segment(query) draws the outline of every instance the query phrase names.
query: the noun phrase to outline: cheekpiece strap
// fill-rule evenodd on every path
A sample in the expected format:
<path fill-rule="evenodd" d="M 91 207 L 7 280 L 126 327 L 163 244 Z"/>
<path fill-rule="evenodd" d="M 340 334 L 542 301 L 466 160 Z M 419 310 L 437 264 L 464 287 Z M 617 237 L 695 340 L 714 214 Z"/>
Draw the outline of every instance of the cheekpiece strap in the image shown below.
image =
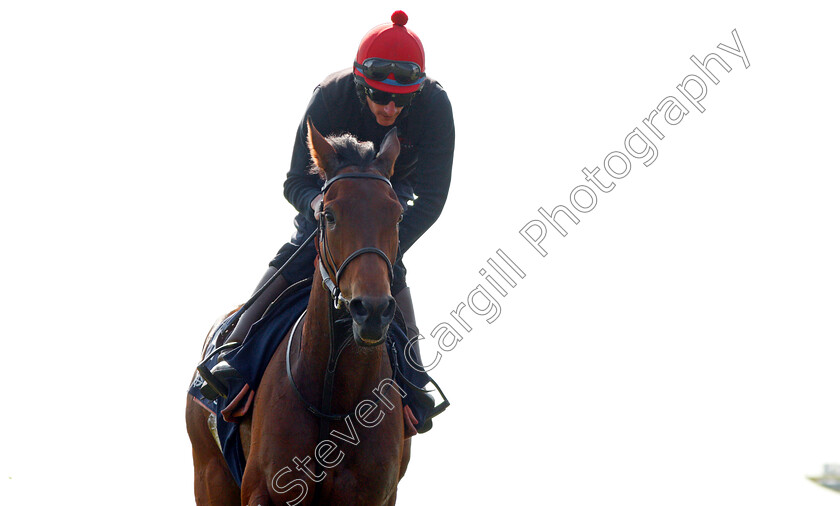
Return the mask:
<path fill-rule="evenodd" d="M 331 278 L 322 260 L 319 255 L 318 262 L 323 285 L 331 295 L 333 305 L 336 309 L 340 308 L 342 304 L 346 304 L 350 302 L 342 295 L 338 286 Z"/>

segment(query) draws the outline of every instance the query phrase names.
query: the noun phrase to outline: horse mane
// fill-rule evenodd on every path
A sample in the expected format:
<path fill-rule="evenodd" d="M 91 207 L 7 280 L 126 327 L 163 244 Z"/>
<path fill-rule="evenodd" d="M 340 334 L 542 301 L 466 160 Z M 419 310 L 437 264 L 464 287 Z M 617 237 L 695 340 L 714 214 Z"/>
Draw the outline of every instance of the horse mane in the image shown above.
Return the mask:
<path fill-rule="evenodd" d="M 373 162 L 377 154 L 373 143 L 369 141 L 359 141 L 356 137 L 349 133 L 326 137 L 327 142 L 335 149 L 336 155 L 335 159 L 330 162 L 332 171 L 337 171 L 344 167 L 351 166 L 365 167 Z M 324 179 L 324 173 L 313 157 L 310 173 L 319 175 Z"/>

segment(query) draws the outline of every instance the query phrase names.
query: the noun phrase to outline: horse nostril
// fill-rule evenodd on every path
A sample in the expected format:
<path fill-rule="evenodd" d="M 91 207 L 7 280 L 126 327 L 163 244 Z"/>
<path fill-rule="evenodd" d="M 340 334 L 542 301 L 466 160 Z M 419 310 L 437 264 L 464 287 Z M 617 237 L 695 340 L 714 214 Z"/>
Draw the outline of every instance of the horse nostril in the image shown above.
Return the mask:
<path fill-rule="evenodd" d="M 383 313 L 383 319 L 387 321 L 392 320 L 395 314 L 396 308 L 396 303 L 394 298 L 389 296 L 386 309 Z"/>
<path fill-rule="evenodd" d="M 349 307 L 349 311 L 354 320 L 361 322 L 365 320 L 369 314 L 369 310 L 366 303 L 360 298 L 355 298 L 350 301 Z"/>

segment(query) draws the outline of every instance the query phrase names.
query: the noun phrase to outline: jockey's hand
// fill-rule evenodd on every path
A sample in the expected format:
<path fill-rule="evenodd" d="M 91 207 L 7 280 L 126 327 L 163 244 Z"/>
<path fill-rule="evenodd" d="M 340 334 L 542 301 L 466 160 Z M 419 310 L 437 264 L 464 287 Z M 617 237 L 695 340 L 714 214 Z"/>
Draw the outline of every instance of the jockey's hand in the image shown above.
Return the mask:
<path fill-rule="evenodd" d="M 319 221 L 320 216 L 319 216 L 318 212 L 320 204 L 323 199 L 323 194 L 320 194 L 311 201 L 310 206 L 313 211 L 313 214 L 316 221 Z"/>

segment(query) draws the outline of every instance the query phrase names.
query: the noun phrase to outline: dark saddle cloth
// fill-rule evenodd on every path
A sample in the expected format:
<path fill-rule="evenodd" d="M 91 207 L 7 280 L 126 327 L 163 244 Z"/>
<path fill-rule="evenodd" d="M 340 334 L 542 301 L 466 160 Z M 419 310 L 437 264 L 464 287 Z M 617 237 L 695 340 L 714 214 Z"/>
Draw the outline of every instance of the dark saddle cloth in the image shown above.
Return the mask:
<path fill-rule="evenodd" d="M 279 299 L 274 302 L 263 317 L 252 326 L 243 344 L 220 356 L 216 356 L 206 364 L 210 369 L 222 358 L 241 375 L 241 379 L 231 379 L 228 384 L 229 392 L 228 398 L 220 397 L 215 400 L 206 399 L 199 390 L 203 380 L 197 372 L 188 392 L 209 411 L 216 416 L 217 432 L 222 452 L 234 478 L 240 487 L 245 465 L 245 460 L 238 428 L 239 422 L 247 413 L 262 376 L 273 355 L 297 320 L 305 312 L 312 284 L 311 279 L 294 285 L 285 291 Z M 414 426 L 418 428 L 423 426 L 431 412 L 431 406 L 421 401 L 422 392 L 418 388 L 424 388 L 432 380 L 425 371 L 420 371 L 409 365 L 404 352 L 408 344 L 403 319 L 398 315 L 391 324 L 386 344 L 392 368 L 396 371 L 396 382 L 407 394 L 403 400 L 411 409 L 417 421 Z M 210 355 L 219 344 L 217 338 L 237 315 L 233 313 L 209 336 L 205 351 L 205 357 Z M 415 365 L 421 363 L 413 348 L 408 351 Z M 336 327 L 336 333 L 349 331 L 349 325 L 344 328 Z"/>

